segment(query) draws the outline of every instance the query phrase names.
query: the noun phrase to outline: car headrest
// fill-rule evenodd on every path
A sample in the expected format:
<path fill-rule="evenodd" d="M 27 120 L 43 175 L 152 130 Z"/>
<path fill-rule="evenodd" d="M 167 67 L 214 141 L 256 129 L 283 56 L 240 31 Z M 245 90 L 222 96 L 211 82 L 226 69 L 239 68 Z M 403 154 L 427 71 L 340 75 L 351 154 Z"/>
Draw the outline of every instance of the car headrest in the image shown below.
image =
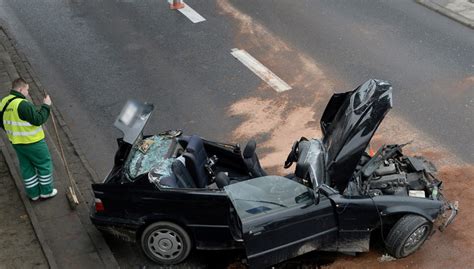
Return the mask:
<path fill-rule="evenodd" d="M 191 136 L 186 147 L 186 152 L 193 153 L 199 152 L 202 149 L 204 149 L 204 145 L 202 140 L 199 136 L 195 135 Z"/>
<path fill-rule="evenodd" d="M 230 179 L 226 173 L 224 172 L 218 172 L 215 178 L 216 185 L 220 188 L 222 188 L 230 184 Z"/>
<path fill-rule="evenodd" d="M 252 158 L 255 153 L 256 147 L 256 141 L 254 140 L 250 140 L 245 147 L 244 151 L 243 152 L 243 156 L 245 159 Z"/>

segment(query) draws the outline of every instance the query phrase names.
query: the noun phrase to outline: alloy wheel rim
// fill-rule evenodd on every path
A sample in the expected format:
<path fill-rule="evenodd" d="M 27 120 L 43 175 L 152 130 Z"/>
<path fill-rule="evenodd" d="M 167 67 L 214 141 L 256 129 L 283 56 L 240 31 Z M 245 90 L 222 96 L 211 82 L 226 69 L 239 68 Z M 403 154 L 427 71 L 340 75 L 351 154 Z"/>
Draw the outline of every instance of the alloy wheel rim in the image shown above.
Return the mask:
<path fill-rule="evenodd" d="M 404 250 L 407 254 L 408 253 L 414 250 L 420 243 L 424 238 L 429 230 L 427 225 L 423 225 L 418 228 L 409 236 L 404 245 Z"/>
<path fill-rule="evenodd" d="M 153 231 L 148 238 L 147 242 L 148 248 L 154 255 L 160 259 L 165 260 L 171 260 L 176 258 L 180 256 L 184 249 L 183 246 L 183 241 L 181 237 L 174 231 L 169 229 L 158 229 L 160 230 Z"/>

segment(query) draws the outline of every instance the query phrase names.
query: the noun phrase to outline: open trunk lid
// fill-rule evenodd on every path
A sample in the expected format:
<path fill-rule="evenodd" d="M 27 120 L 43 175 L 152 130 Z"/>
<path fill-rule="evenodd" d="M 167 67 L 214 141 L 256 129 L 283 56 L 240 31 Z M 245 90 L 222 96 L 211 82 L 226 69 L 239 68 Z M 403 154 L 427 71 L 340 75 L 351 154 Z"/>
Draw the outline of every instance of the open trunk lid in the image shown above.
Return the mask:
<path fill-rule="evenodd" d="M 154 106 L 151 104 L 140 102 L 136 100 L 128 100 L 121 112 L 114 123 L 114 126 L 123 132 L 124 136 L 123 141 L 132 145 L 140 138 L 142 137 L 142 133 L 145 126 L 148 120 L 152 113 Z"/>

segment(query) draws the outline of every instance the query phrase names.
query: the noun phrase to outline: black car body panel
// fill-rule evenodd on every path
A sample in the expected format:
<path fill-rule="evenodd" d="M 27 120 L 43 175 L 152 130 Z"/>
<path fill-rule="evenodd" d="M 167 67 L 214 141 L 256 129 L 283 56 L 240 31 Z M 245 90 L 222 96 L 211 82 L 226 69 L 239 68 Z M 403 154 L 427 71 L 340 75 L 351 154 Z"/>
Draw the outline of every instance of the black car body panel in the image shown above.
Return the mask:
<path fill-rule="evenodd" d="M 330 200 L 324 195 L 315 194 L 313 190 L 287 178 L 276 176 L 266 176 L 227 186 L 225 189 L 233 204 L 241 220 L 246 252 L 249 262 L 254 268 L 259 268 L 280 262 L 289 258 L 297 256 L 313 250 L 321 249 L 328 242 L 336 242 L 338 229 L 333 207 Z"/>
<path fill-rule="evenodd" d="M 355 91 L 339 94 L 335 94 L 330 100 L 323 114 L 321 121 L 321 126 L 323 133 L 323 142 L 327 151 L 326 167 L 328 175 L 334 185 L 341 191 L 345 189 L 357 164 L 368 145 L 373 135 L 386 114 L 392 108 L 392 88 L 390 84 L 384 81 L 376 80 L 370 80 L 359 86 Z"/>
<path fill-rule="evenodd" d="M 126 140 L 119 139 L 113 168 L 102 184 L 92 184 L 97 206 L 91 210 L 91 220 L 99 228 L 130 241 L 139 240 L 142 232 L 148 225 L 158 222 L 171 222 L 183 228 L 190 236 L 193 246 L 199 249 L 224 249 L 239 248 L 245 251 L 250 268 L 263 268 L 314 250 L 353 252 L 368 251 L 372 231 L 386 224 L 392 224 L 406 214 L 419 215 L 431 222 L 441 219 L 446 209 L 454 212 L 444 221 L 443 228 L 452 222 L 457 212 L 457 204 L 447 202 L 440 192 L 442 184 L 434 175 L 434 166 L 422 157 L 408 157 L 402 154 L 402 145 L 385 145 L 373 156 L 369 156 L 365 151 L 375 131 L 392 105 L 392 91 L 389 83 L 378 80 L 370 80 L 353 91 L 333 95 L 321 119 L 322 140 L 302 138 L 295 143 L 285 163 L 286 169 L 296 162 L 295 174 L 287 176 L 253 176 L 240 146 L 209 141 L 196 136 L 185 136 L 179 131 L 170 131 L 152 136 L 143 136 L 141 132 L 150 116 L 153 106 L 136 102 L 127 103 L 135 107 L 131 109 L 124 108 L 116 123 L 125 133 Z M 217 186 L 217 177 L 224 174 L 227 179 L 225 186 Z M 203 174 L 206 178 L 203 187 L 197 187 L 202 181 Z M 204 156 L 204 162 L 199 161 L 198 155 Z M 250 161 L 259 161 L 255 154 Z M 136 116 L 126 111 L 136 111 Z M 180 167 L 186 171 L 174 170 Z"/>

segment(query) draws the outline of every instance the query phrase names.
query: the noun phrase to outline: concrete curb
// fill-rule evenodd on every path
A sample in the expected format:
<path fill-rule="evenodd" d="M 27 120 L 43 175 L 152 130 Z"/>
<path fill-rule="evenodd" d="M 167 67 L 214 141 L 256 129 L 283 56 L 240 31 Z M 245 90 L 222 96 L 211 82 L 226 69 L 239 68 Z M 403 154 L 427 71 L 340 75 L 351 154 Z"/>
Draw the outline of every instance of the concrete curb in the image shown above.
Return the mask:
<path fill-rule="evenodd" d="M 466 26 L 474 29 L 474 21 L 470 20 L 467 18 L 452 11 L 429 0 L 414 0 L 418 3 L 427 7 L 428 8 L 448 17 Z"/>
<path fill-rule="evenodd" d="M 20 193 L 20 195 L 30 217 L 33 226 L 48 262 L 51 268 L 58 268 L 53 253 L 48 244 L 43 232 L 38 224 L 38 220 L 23 188 L 22 181 L 12 158 L 16 156 L 13 149 L 4 136 L 2 150 L 7 162 L 10 172 L 15 179 L 15 183 Z M 85 199 L 84 193 L 79 192 L 80 205 L 76 209 L 78 217 L 102 261 L 103 261 L 105 268 L 120 268 L 109 247 L 100 233 L 91 223 L 89 217 L 89 208 L 87 204 L 92 192 Z M 77 188 L 77 190 L 90 191 L 90 183 L 99 182 L 97 175 L 87 161 L 84 155 L 80 150 L 63 118 L 61 114 L 57 109 L 53 107 L 53 112 L 58 124 L 59 132 L 63 134 L 61 140 L 70 144 L 74 152 L 89 175 L 92 182 L 86 182 L 87 188 Z M 9 42 L 10 49 L 14 51 L 15 56 L 20 62 L 21 68 L 12 63 L 8 65 L 9 72 L 17 73 L 24 77 L 31 84 L 35 84 L 38 89 L 43 89 L 38 76 L 34 71 L 25 54 L 19 51 L 8 30 L 4 27 L 0 26 L 0 31 L 3 31 Z M 37 103 L 42 101 L 42 94 L 37 91 L 31 91 L 30 95 Z M 56 146 L 56 142 L 49 133 L 46 140 L 49 140 L 50 144 Z M 29 80 L 23 73 L 29 74 Z M 47 127 L 44 132 L 48 133 Z"/>
<path fill-rule="evenodd" d="M 26 193 L 24 189 L 22 180 L 17 171 L 17 169 L 12 159 L 11 154 L 13 150 L 9 144 L 9 140 L 5 142 L 5 136 L 2 136 L 2 139 L 0 139 L 0 149 L 5 159 L 11 175 L 18 190 L 21 198 L 29 217 L 35 233 L 37 237 L 43 252 L 50 268 L 53 269 L 59 268 L 58 267 L 52 251 L 40 226 L 36 215 L 27 197 Z"/>

